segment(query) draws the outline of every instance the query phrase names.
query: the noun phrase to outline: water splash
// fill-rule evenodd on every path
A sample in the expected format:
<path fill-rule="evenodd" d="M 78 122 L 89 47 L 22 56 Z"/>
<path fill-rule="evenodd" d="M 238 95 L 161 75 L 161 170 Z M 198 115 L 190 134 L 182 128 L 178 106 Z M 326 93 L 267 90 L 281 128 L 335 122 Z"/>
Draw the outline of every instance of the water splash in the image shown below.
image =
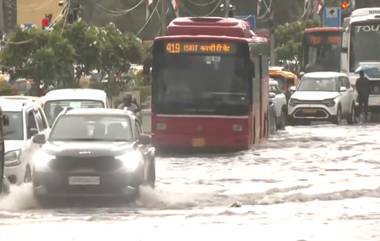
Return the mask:
<path fill-rule="evenodd" d="M 0 210 L 10 211 L 14 211 L 30 209 L 38 207 L 37 203 L 34 198 L 33 196 L 32 185 L 30 184 L 23 184 L 19 186 L 15 185 L 11 186 L 9 194 L 0 198 Z"/>

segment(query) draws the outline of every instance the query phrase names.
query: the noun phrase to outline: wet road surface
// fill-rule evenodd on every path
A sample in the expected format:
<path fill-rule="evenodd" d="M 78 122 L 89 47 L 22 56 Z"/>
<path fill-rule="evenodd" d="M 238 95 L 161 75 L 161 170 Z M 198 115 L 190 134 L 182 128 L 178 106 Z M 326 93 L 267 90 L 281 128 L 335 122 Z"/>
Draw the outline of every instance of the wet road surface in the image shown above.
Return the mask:
<path fill-rule="evenodd" d="M 380 235 L 380 125 L 372 124 L 350 126 L 346 125 L 338 126 L 328 124 L 322 125 L 288 127 L 274 135 L 265 143 L 251 150 L 235 153 L 216 155 L 190 155 L 162 156 L 156 158 L 157 178 L 156 189 L 142 188 L 140 198 L 134 202 L 126 204 L 94 206 L 67 206 L 51 208 L 42 208 L 34 201 L 30 184 L 12 188 L 11 195 L 0 199 L 0 241 L 37 240 L 71 241 L 88 240 L 214 240 L 322 241 L 336 240 L 355 241 L 380 241 Z"/>

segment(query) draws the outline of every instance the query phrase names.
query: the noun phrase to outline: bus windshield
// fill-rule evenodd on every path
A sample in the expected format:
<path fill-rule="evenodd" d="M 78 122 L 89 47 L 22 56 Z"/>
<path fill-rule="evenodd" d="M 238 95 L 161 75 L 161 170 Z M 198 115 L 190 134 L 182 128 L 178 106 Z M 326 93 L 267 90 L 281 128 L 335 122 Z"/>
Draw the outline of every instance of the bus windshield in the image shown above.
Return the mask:
<path fill-rule="evenodd" d="M 380 7 L 380 1 L 378 0 L 356 0 L 355 4 L 355 8 L 357 9 L 361 8 L 378 7 Z"/>
<path fill-rule="evenodd" d="M 304 51 L 304 64 L 306 72 L 324 71 L 339 71 L 340 67 L 341 36 L 341 32 L 319 32 L 321 33 L 305 34 Z"/>
<path fill-rule="evenodd" d="M 352 26 L 351 33 L 351 39 L 350 44 L 351 42 L 350 61 L 350 72 L 356 71 L 354 70 L 360 66 L 360 62 L 380 62 L 380 48 L 377 46 L 380 41 L 380 22 L 376 23 L 371 23 L 357 24 Z"/>
<path fill-rule="evenodd" d="M 160 113 L 173 114 L 199 114 L 222 115 L 244 115 L 248 113 L 249 95 L 249 86 L 247 64 L 248 57 L 244 57 L 238 50 L 232 54 L 198 53 L 190 53 L 172 54 L 161 48 L 157 52 L 154 62 L 155 67 L 153 73 L 153 108 Z"/>

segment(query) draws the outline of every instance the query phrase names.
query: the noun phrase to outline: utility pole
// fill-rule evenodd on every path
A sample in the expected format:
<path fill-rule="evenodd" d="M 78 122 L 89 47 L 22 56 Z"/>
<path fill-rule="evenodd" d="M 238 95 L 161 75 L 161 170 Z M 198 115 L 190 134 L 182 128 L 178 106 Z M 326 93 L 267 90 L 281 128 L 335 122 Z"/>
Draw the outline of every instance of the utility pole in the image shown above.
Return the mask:
<path fill-rule="evenodd" d="M 4 13 L 4 7 L 3 0 L 0 0 L 0 39 L 2 36 L 3 33 L 4 35 L 5 29 L 4 20 L 5 22 Z"/>
<path fill-rule="evenodd" d="M 225 4 L 224 9 L 225 13 L 225 17 L 228 17 L 229 16 L 230 8 L 230 0 L 225 0 Z"/>
<path fill-rule="evenodd" d="M 166 1 L 168 0 L 161 0 L 161 9 L 162 7 L 161 12 L 161 34 L 162 36 L 166 34 L 166 30 L 167 24 L 166 25 L 167 19 L 166 13 L 167 9 L 167 3 Z"/>

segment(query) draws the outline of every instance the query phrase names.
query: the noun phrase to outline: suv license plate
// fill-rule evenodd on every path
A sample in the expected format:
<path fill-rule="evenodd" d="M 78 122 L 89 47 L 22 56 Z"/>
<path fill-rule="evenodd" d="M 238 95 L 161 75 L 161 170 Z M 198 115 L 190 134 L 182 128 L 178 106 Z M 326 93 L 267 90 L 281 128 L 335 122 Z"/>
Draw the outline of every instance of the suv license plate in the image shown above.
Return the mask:
<path fill-rule="evenodd" d="M 316 113 L 316 110 L 314 109 L 303 109 L 303 112 L 306 113 Z"/>
<path fill-rule="evenodd" d="M 100 177 L 98 176 L 71 176 L 68 178 L 69 184 L 70 185 L 100 185 Z"/>
<path fill-rule="evenodd" d="M 192 147 L 204 147 L 205 145 L 205 139 L 203 138 L 193 138 L 192 141 Z"/>

